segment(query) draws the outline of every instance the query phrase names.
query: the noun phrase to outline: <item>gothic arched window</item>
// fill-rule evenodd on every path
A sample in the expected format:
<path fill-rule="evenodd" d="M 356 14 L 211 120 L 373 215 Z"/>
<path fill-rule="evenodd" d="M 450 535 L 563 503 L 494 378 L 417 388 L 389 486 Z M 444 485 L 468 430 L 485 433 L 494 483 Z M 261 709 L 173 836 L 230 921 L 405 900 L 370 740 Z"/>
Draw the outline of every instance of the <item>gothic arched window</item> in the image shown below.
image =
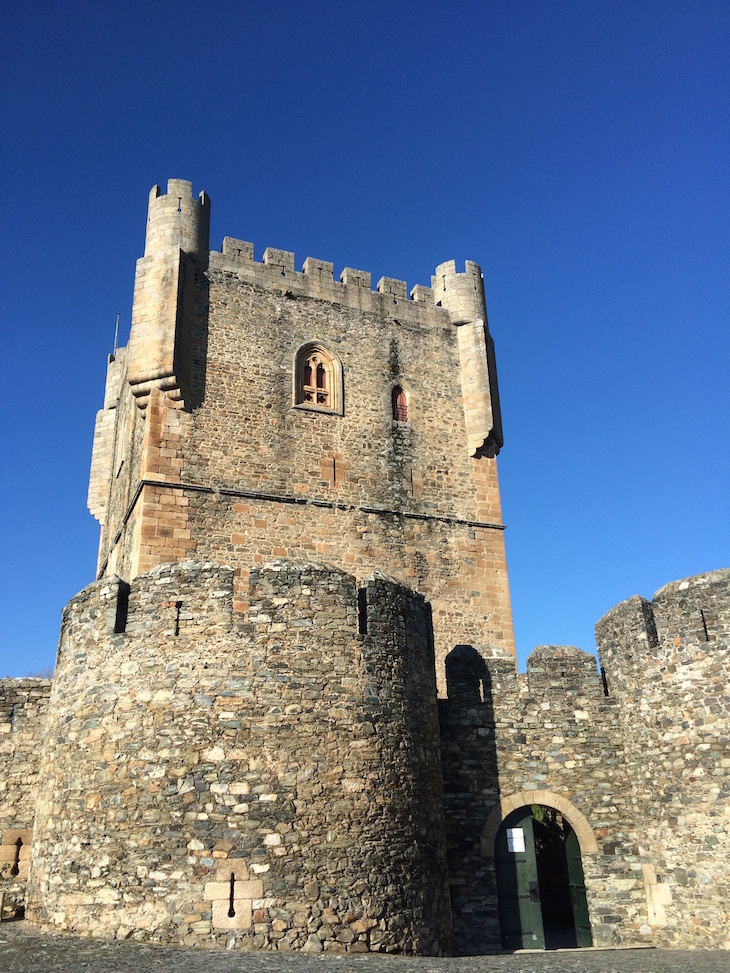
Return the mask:
<path fill-rule="evenodd" d="M 310 342 L 300 348 L 296 355 L 294 374 L 294 405 L 317 410 L 342 414 L 343 410 L 342 368 L 339 358 L 318 342 Z"/>
<path fill-rule="evenodd" d="M 408 414 L 407 399 L 405 391 L 397 384 L 392 391 L 392 416 L 394 420 L 401 422 L 408 422 Z"/>

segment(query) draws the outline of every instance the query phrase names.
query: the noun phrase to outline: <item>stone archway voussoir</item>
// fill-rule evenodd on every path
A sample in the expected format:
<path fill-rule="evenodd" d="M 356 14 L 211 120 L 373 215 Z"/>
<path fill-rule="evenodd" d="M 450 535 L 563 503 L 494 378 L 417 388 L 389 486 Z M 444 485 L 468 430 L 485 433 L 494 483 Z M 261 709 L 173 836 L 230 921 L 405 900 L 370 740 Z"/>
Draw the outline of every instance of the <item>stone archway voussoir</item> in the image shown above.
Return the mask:
<path fill-rule="evenodd" d="M 598 846 L 594 832 L 585 816 L 566 798 L 549 790 L 531 789 L 516 792 L 501 799 L 499 804 L 492 810 L 483 829 L 480 841 L 480 849 L 482 857 L 492 859 L 494 854 L 494 842 L 498 830 L 504 819 L 515 810 L 531 804 L 541 804 L 553 808 L 563 814 L 575 832 L 582 855 L 598 854 Z"/>

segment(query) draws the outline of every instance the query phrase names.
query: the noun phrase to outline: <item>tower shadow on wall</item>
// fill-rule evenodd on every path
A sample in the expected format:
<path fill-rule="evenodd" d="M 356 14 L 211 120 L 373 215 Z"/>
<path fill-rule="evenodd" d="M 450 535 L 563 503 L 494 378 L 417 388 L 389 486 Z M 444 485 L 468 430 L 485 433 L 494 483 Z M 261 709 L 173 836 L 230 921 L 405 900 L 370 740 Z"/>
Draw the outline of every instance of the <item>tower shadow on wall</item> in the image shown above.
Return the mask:
<path fill-rule="evenodd" d="M 462 644 L 454 647 L 445 659 L 447 698 L 439 701 L 442 767 L 446 825 L 447 854 L 453 918 L 451 952 L 455 955 L 476 955 L 501 950 L 501 944 L 494 863 L 481 855 L 481 836 L 489 814 L 500 801 L 492 688 L 494 667 L 510 667 L 514 679 L 514 661 L 512 657 L 487 660 L 474 646 Z"/>
<path fill-rule="evenodd" d="M 201 406 L 205 398 L 209 332 L 209 294 L 210 286 L 208 278 L 203 269 L 190 261 L 192 274 L 194 274 L 194 291 L 193 301 L 194 313 L 185 324 L 187 332 L 184 336 L 184 343 L 189 371 L 189 395 L 186 399 L 187 411 L 193 411 Z"/>

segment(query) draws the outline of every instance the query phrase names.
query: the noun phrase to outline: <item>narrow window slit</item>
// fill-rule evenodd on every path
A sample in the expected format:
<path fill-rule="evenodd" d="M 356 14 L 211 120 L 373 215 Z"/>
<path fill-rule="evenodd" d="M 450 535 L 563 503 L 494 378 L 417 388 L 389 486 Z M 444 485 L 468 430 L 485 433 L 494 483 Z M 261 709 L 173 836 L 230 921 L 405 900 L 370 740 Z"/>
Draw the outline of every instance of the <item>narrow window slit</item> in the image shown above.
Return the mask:
<path fill-rule="evenodd" d="M 604 695 L 607 697 L 609 696 L 609 691 L 607 678 L 605 669 L 602 666 L 600 669 L 600 674 L 602 682 Z"/>
<path fill-rule="evenodd" d="M 182 601 L 176 601 L 175 605 L 176 609 L 175 634 L 177 637 L 180 632 L 180 617 L 182 605 Z"/>
<path fill-rule="evenodd" d="M 19 837 L 15 843 L 15 854 L 13 864 L 10 871 L 10 875 L 14 877 L 19 875 L 20 854 L 23 843 L 22 839 Z"/>
<path fill-rule="evenodd" d="M 178 212 L 181 212 L 181 207 L 182 197 L 178 197 Z"/>
<path fill-rule="evenodd" d="M 367 589 L 363 587 L 358 589 L 357 595 L 358 617 L 358 633 L 361 635 L 368 635 L 367 620 Z"/>
<path fill-rule="evenodd" d="M 114 631 L 115 634 L 125 633 L 128 619 L 130 586 L 125 582 L 120 580 L 117 593 L 117 601 Z"/>
<path fill-rule="evenodd" d="M 235 918 L 234 898 L 235 876 L 232 871 L 230 878 L 229 904 L 228 917 L 231 918 Z"/>

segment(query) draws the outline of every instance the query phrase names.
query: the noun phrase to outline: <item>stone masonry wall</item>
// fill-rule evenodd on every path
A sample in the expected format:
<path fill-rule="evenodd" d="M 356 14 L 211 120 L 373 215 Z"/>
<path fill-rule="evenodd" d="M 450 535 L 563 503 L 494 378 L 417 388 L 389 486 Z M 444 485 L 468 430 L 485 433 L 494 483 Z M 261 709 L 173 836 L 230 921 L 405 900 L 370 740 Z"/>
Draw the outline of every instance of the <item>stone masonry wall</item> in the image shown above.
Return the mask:
<path fill-rule="evenodd" d="M 512 659 L 501 652 L 460 645 L 446 659 L 448 699 L 440 701 L 447 838 L 456 952 L 480 952 L 501 945 L 492 850 L 498 824 L 512 810 L 534 803 L 557 808 L 573 826 L 580 841 L 594 945 L 651 945 L 728 948 L 728 861 L 730 857 L 730 756 L 729 699 L 730 571 L 719 571 L 676 582 L 660 590 L 651 603 L 637 596 L 617 606 L 597 624 L 597 640 L 605 679 L 599 678 L 593 657 L 572 647 L 538 647 L 529 658 L 525 675 L 515 676 Z"/>
<path fill-rule="evenodd" d="M 617 701 L 605 695 L 594 657 L 573 647 L 540 646 L 528 658 L 527 673 L 516 676 L 511 658 L 496 650 L 485 664 L 472 647 L 463 646 L 448 659 L 449 699 L 439 701 L 449 866 L 454 924 L 452 948 L 457 953 L 478 953 L 501 948 L 495 872 L 492 859 L 495 828 L 508 811 L 532 803 L 559 807 L 581 838 L 580 814 L 587 820 L 597 843 L 592 847 L 581 845 L 594 944 L 600 946 L 623 945 L 647 941 L 640 931 L 646 917 L 646 904 L 626 779 L 623 738 L 616 724 Z"/>
<path fill-rule="evenodd" d="M 655 941 L 664 946 L 718 946 L 730 949 L 730 879 L 728 872 L 730 850 L 730 571 L 722 570 L 686 579 L 661 588 L 651 603 L 637 596 L 616 606 L 596 626 L 600 657 L 606 669 L 609 690 L 618 703 L 616 714 L 625 737 L 631 800 L 635 808 L 641 862 Z"/>
<path fill-rule="evenodd" d="M 433 651 L 428 607 L 421 598 L 382 576 L 370 578 L 359 594 L 353 577 L 323 564 L 279 562 L 251 571 L 249 621 L 234 621 L 232 569 L 187 561 L 157 568 L 126 586 L 111 578 L 95 583 L 70 602 L 65 610 L 35 829 L 29 916 L 41 926 L 98 935 L 212 945 L 238 944 L 249 948 L 437 953 L 448 936 L 448 909 Z"/>
<path fill-rule="evenodd" d="M 45 736 L 46 711 L 51 688 L 51 680 L 38 678 L 0 679 L 0 891 L 5 893 L 4 910 L 6 914 L 13 912 L 24 903 L 30 855 L 33 823 L 38 782 L 39 756 Z"/>

